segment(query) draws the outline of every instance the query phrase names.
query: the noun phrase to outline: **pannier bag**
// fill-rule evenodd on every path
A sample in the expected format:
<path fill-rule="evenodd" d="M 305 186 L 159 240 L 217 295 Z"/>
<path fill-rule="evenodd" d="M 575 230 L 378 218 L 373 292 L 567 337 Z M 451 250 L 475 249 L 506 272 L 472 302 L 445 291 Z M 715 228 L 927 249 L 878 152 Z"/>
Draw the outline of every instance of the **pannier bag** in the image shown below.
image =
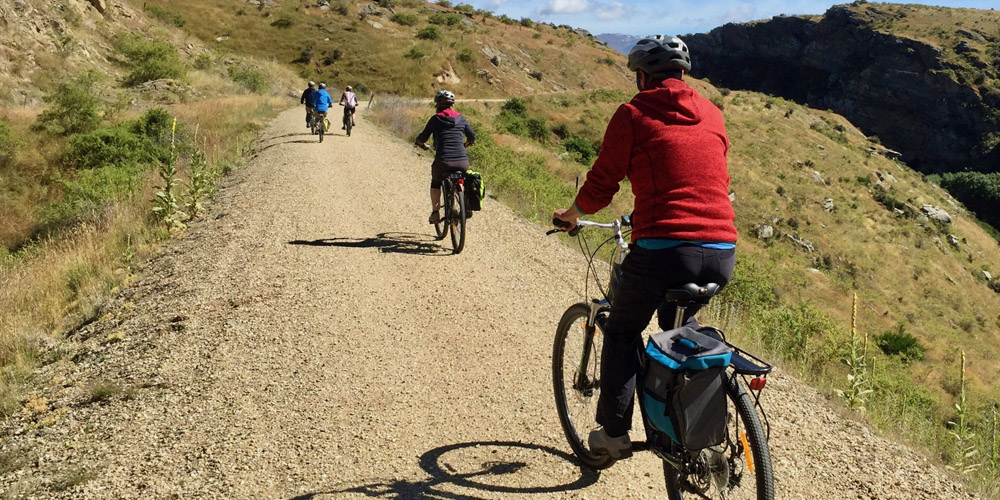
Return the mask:
<path fill-rule="evenodd" d="M 464 186 L 465 184 L 466 209 L 469 211 L 477 211 L 481 210 L 483 200 L 485 193 L 484 185 L 482 181 L 482 177 L 480 173 L 470 170 L 465 172 Z"/>
<path fill-rule="evenodd" d="M 689 450 L 696 450 L 720 444 L 725 438 L 727 405 L 724 387 L 725 379 L 724 370 L 729 366 L 733 351 L 728 345 L 691 327 L 682 327 L 652 335 L 645 349 L 643 381 L 643 398 L 645 417 L 649 425 L 658 431 L 667 434 L 671 440 Z"/>

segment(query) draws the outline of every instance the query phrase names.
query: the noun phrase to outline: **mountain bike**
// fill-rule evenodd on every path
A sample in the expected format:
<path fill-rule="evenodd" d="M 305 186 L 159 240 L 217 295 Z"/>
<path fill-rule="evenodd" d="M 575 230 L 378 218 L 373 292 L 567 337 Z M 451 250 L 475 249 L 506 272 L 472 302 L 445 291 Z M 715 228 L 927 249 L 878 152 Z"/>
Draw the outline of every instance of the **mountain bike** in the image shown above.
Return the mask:
<path fill-rule="evenodd" d="M 698 450 L 684 449 L 665 434 L 651 427 L 643 401 L 641 372 L 636 388 L 647 441 L 632 443 L 632 451 L 649 450 L 662 459 L 664 476 L 669 500 L 682 500 L 686 498 L 721 499 L 774 500 L 773 471 L 767 442 L 770 430 L 766 414 L 760 404 L 760 395 L 772 366 L 726 342 L 723 331 L 710 327 L 702 327 L 699 331 L 726 343 L 733 351 L 730 365 L 723 374 L 723 384 L 727 399 L 726 436 L 720 445 Z M 614 302 L 614 293 L 621 276 L 620 267 L 628 251 L 627 237 L 631 220 L 626 216 L 609 224 L 582 220 L 569 234 L 574 237 L 582 227 L 611 230 L 613 234 L 591 252 L 585 238 L 579 238 L 581 248 L 588 257 L 585 292 L 589 290 L 591 280 L 595 281 L 602 297 L 571 305 L 560 319 L 553 347 L 553 380 L 556 405 L 563 431 L 574 453 L 583 464 L 594 469 L 608 468 L 614 461 L 611 457 L 591 451 L 587 442 L 588 433 L 596 427 L 595 416 L 601 387 L 600 368 L 604 327 Z M 667 292 L 663 301 L 677 306 L 674 328 L 681 326 L 685 309 L 706 304 L 720 287 L 690 284 Z M 610 261 L 611 275 L 606 283 L 601 282 L 595 263 L 597 256 L 607 244 L 613 244 Z M 565 225 L 563 221 L 553 220 L 555 226 Z M 565 229 L 553 229 L 549 234 Z"/>
<path fill-rule="evenodd" d="M 325 133 L 329 127 L 329 120 L 326 118 L 327 112 L 314 112 L 314 117 L 312 125 L 312 133 L 319 136 L 319 142 L 322 143 L 324 138 Z"/>
<path fill-rule="evenodd" d="M 442 190 L 444 214 L 440 221 L 434 224 L 438 240 L 444 239 L 446 234 L 450 233 L 454 254 L 460 253 L 464 247 L 466 232 L 467 215 L 464 191 L 464 171 L 455 171 L 447 174 L 442 183 Z"/>
<path fill-rule="evenodd" d="M 343 126 L 347 136 L 349 137 L 351 135 L 351 131 L 353 127 L 353 118 L 352 113 L 354 108 L 350 108 L 341 103 L 341 106 L 344 106 Z"/>

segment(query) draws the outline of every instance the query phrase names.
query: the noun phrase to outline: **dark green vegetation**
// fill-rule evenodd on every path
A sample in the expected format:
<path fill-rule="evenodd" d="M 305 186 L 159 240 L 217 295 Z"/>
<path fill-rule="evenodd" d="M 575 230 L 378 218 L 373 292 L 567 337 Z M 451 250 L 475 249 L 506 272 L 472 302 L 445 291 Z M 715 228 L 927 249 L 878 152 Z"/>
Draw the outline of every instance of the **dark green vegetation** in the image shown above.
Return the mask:
<path fill-rule="evenodd" d="M 947 173 L 940 176 L 940 184 L 962 202 L 982 220 L 995 228 L 1000 228 L 1000 172 L 989 173 L 969 172 L 961 172 L 959 173 Z M 1000 232 L 994 229 L 993 234 L 1000 243 Z"/>

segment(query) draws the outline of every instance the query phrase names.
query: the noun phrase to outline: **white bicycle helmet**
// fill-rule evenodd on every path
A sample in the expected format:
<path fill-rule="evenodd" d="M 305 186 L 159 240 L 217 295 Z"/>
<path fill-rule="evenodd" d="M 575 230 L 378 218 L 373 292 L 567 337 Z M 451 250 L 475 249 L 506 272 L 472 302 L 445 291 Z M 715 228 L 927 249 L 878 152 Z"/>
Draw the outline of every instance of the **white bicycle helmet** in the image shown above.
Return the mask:
<path fill-rule="evenodd" d="M 316 85 L 315 82 L 311 81 L 309 82 L 308 83 L 308 87 L 312 88 L 313 87 Z"/>
<path fill-rule="evenodd" d="M 450 91 L 446 90 L 441 90 L 436 93 L 434 99 L 435 103 L 438 105 L 446 104 L 450 105 L 455 103 L 456 99 L 455 94 Z"/>
<path fill-rule="evenodd" d="M 352 91 L 352 87 L 350 86 L 346 86 L 346 91 Z"/>
<path fill-rule="evenodd" d="M 663 35 L 656 35 L 641 39 L 630 49 L 628 57 L 628 68 L 632 71 L 641 70 L 649 75 L 660 75 L 675 70 L 681 69 L 685 71 L 690 71 L 691 65 L 689 50 L 686 44 L 678 37 L 670 37 Z"/>
<path fill-rule="evenodd" d="M 324 83 L 320 83 L 319 86 L 319 88 L 323 89 L 326 88 L 326 84 Z"/>

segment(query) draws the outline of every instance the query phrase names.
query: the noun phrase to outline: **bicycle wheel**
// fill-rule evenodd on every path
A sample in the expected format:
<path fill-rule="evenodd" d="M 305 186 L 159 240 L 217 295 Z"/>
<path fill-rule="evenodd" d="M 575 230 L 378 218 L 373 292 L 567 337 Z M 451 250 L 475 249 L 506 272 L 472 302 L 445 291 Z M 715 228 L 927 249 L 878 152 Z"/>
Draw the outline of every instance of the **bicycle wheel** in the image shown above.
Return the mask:
<path fill-rule="evenodd" d="M 582 463 L 594 469 L 606 468 L 613 463 L 612 457 L 592 453 L 587 442 L 589 432 L 597 428 L 595 418 L 600 389 L 600 357 L 604 334 L 594 325 L 587 326 L 591 308 L 585 303 L 577 303 L 568 308 L 560 320 L 554 342 L 552 363 L 555 401 L 561 425 L 572 450 Z"/>
<path fill-rule="evenodd" d="M 701 498 L 735 500 L 774 500 L 773 472 L 766 435 L 750 396 L 737 378 L 733 378 L 727 388 L 727 396 L 732 404 L 728 408 L 726 441 L 720 445 L 700 451 L 697 458 L 702 473 L 693 473 L 681 476 L 673 466 L 664 460 L 663 465 L 669 500 L 682 500 L 686 498 Z"/>
<path fill-rule="evenodd" d="M 345 126 L 346 134 L 349 137 L 351 134 L 351 132 L 353 125 L 352 119 L 350 114 L 345 114 L 343 121 Z"/>
<path fill-rule="evenodd" d="M 467 215 L 464 194 L 461 190 L 457 188 L 458 184 L 453 184 L 451 191 L 451 201 L 448 203 L 452 204 L 452 216 L 449 220 L 451 236 L 451 240 L 453 245 L 453 253 L 456 254 L 460 253 L 464 247 L 466 235 L 466 225 Z"/>
<path fill-rule="evenodd" d="M 447 200 L 449 199 L 449 194 L 448 181 L 443 182 L 441 187 L 443 195 L 444 203 L 441 204 L 444 209 L 444 215 L 438 222 L 434 224 L 436 236 L 436 240 L 443 240 L 447 234 L 449 226 L 446 221 L 447 221 L 449 216 Z"/>
<path fill-rule="evenodd" d="M 318 130 L 319 142 L 322 143 L 323 141 L 326 130 L 326 121 L 325 117 L 320 117 L 320 122 L 317 128 Z"/>

